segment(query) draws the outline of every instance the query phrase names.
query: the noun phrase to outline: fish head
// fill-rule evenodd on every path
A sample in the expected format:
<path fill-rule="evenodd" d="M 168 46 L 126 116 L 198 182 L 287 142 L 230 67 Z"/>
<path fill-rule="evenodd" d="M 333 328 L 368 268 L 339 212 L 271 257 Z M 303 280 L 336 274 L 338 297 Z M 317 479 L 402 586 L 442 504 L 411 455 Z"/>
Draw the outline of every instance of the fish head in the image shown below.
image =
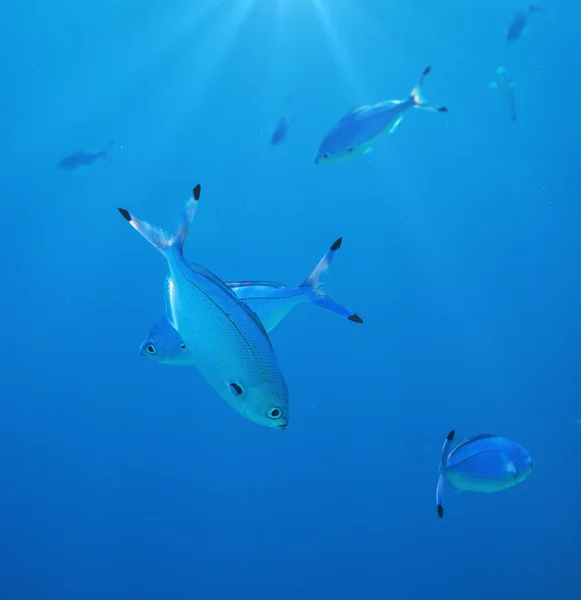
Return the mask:
<path fill-rule="evenodd" d="M 57 168 L 61 170 L 67 171 L 71 171 L 76 169 L 76 164 L 72 161 L 68 159 L 63 159 L 57 164 Z"/>
<path fill-rule="evenodd" d="M 356 119 L 354 115 L 350 114 L 344 117 L 327 135 L 322 142 L 314 158 L 315 164 L 334 164 L 341 163 L 359 153 L 360 148 L 356 141 L 358 135 L 361 132 L 362 122 Z"/>
<path fill-rule="evenodd" d="M 288 424 L 289 414 L 288 397 L 286 393 L 281 395 L 279 390 L 266 388 L 261 386 L 244 390 L 244 399 L 241 407 L 241 411 L 245 418 L 259 425 L 271 428 L 282 430 L 286 429 Z"/>
<path fill-rule="evenodd" d="M 330 150 L 319 149 L 314 159 L 315 164 L 320 164 L 327 165 L 343 163 L 354 155 L 358 153 L 353 146 L 348 145 L 344 147 L 338 146 L 332 151 Z"/>
<path fill-rule="evenodd" d="M 189 364 L 189 355 L 184 342 L 175 329 L 169 325 L 163 328 L 156 324 L 150 331 L 140 346 L 140 354 L 156 362 L 171 365 L 176 365 Z"/>
<path fill-rule="evenodd" d="M 535 465 L 532 458 L 524 448 L 520 448 L 518 455 L 514 460 L 514 464 L 516 469 L 515 479 L 517 483 L 524 481 L 530 474 L 533 470 Z"/>

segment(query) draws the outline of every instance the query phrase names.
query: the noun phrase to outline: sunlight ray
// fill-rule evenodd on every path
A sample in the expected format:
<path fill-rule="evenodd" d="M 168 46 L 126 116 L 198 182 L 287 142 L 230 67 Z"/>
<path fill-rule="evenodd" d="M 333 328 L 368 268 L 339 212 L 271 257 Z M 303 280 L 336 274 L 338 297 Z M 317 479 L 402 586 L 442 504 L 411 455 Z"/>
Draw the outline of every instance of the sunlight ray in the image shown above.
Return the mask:
<path fill-rule="evenodd" d="M 340 38 L 336 28 L 332 21 L 328 10 L 324 3 L 324 0 L 311 0 L 318 18 L 326 36 L 333 53 L 334 58 L 340 68 L 342 75 L 346 80 L 351 89 L 356 92 L 359 97 L 364 97 L 365 93 L 365 86 L 362 79 L 358 74 L 358 70 L 354 65 L 346 49 L 346 46 Z"/>

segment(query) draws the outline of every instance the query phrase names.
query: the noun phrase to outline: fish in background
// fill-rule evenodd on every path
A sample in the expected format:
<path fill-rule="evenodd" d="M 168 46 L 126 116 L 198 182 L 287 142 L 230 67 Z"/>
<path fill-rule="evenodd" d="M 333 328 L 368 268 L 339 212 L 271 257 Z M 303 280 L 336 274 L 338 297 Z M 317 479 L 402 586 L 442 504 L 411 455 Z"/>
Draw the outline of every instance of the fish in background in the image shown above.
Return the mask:
<path fill-rule="evenodd" d="M 271 136 L 270 141 L 271 145 L 277 145 L 283 142 L 286 138 L 288 130 L 290 124 L 289 120 L 286 116 L 282 116 L 279 121 Z"/>
<path fill-rule="evenodd" d="M 279 120 L 276 126 L 271 135 L 270 140 L 271 145 L 275 146 L 280 144 L 286 140 L 289 128 L 291 124 L 292 120 L 290 116 L 287 115 L 290 113 L 290 105 L 293 101 L 293 96 L 291 93 L 287 98 L 286 102 L 289 106 L 287 108 L 286 112 Z"/>
<path fill-rule="evenodd" d="M 339 163 L 356 155 L 365 155 L 371 152 L 378 140 L 386 133 L 392 134 L 401 122 L 406 112 L 413 107 L 436 112 L 447 112 L 448 108 L 425 103 L 420 96 L 420 91 L 425 78 L 431 72 L 431 67 L 427 66 L 424 70 L 418 82 L 407 99 L 383 101 L 372 105 L 365 105 L 349 111 L 329 132 L 323 140 L 317 152 L 314 160 L 315 164 L 330 164 Z"/>
<path fill-rule="evenodd" d="M 139 219 L 124 208 L 118 209 L 122 216 L 166 258 L 172 283 L 169 300 L 171 322 L 180 335 L 193 358 L 193 362 L 198 371 L 226 402 L 247 419 L 263 426 L 281 430 L 287 428 L 289 415 L 288 390 L 268 335 L 258 317 L 215 275 L 200 265 L 187 263 L 183 255 L 183 247 L 190 225 L 198 206 L 201 189 L 198 184 L 193 191 L 193 196 L 185 205 L 180 224 L 174 236 Z"/>
<path fill-rule="evenodd" d="M 514 15 L 510 24 L 506 32 L 506 38 L 508 42 L 515 41 L 520 38 L 522 34 L 527 34 L 530 30 L 529 22 L 532 14 L 545 11 L 544 9 L 538 6 L 531 4 L 527 11 L 517 11 Z"/>
<path fill-rule="evenodd" d="M 517 443 L 511 440 L 490 434 L 482 434 L 464 441 L 450 451 L 451 444 L 455 436 L 455 431 L 450 431 L 443 445 L 436 495 L 437 511 L 440 518 L 444 517 L 443 498 L 444 480 L 447 479 L 450 484 L 458 490 L 485 493 L 493 493 L 510 488 L 525 480 L 534 468 L 534 464 L 528 452 Z"/>
<path fill-rule="evenodd" d="M 111 163 L 112 161 L 109 152 L 110 149 L 113 145 L 113 141 L 110 141 L 105 149 L 97 152 L 76 151 L 62 159 L 57 166 L 60 170 L 73 171 L 82 166 L 88 166 L 102 158 L 107 158 Z"/>
<path fill-rule="evenodd" d="M 268 334 L 275 329 L 288 315 L 292 309 L 301 304 L 315 304 L 341 317 L 356 323 L 363 323 L 362 319 L 355 313 L 341 305 L 324 293 L 322 286 L 324 276 L 327 272 L 335 255 L 342 243 L 342 238 L 338 238 L 332 245 L 306 280 L 298 286 L 287 286 L 283 284 L 257 281 L 237 282 L 225 283 L 259 318 Z M 185 343 L 176 329 L 171 323 L 171 296 L 173 292 L 173 282 L 167 276 L 165 289 L 166 307 L 165 314 L 151 328 L 140 348 L 140 353 L 158 363 L 176 366 L 192 365 L 195 359 L 190 354 Z"/>
<path fill-rule="evenodd" d="M 512 81 L 510 76 L 505 67 L 499 66 L 496 70 L 496 81 L 489 83 L 489 88 L 498 90 L 505 98 L 508 102 L 512 121 L 517 121 L 517 115 L 515 95 L 516 84 Z"/>

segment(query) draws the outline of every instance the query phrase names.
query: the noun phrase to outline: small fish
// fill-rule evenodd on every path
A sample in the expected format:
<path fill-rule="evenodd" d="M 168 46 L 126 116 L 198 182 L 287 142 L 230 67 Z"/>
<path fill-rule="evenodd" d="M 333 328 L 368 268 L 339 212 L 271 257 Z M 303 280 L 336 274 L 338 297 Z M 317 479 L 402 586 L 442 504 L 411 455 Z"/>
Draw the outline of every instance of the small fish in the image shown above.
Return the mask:
<path fill-rule="evenodd" d="M 518 40 L 523 33 L 527 33 L 530 29 L 528 25 L 531 15 L 536 12 L 544 12 L 542 8 L 534 5 L 530 5 L 527 11 L 517 11 L 514 15 L 510 24 L 506 32 L 506 38 L 509 42 Z"/>
<path fill-rule="evenodd" d="M 64 158 L 58 163 L 57 168 L 68 171 L 72 171 L 82 166 L 86 166 L 90 165 L 101 158 L 107 158 L 111 161 L 109 150 L 113 146 L 113 141 L 110 141 L 108 145 L 105 149 L 95 153 L 80 151 L 75 152 Z"/>
<path fill-rule="evenodd" d="M 186 263 L 183 254 L 184 241 L 198 205 L 201 189 L 198 184 L 193 191 L 193 197 L 186 203 L 179 228 L 173 236 L 139 219 L 122 207 L 118 211 L 135 229 L 163 254 L 167 261 L 172 285 L 169 317 L 193 357 L 196 368 L 221 397 L 247 419 L 263 426 L 279 429 L 287 428 L 289 415 L 288 391 L 268 335 L 257 316 L 216 276 L 200 265 Z"/>
<path fill-rule="evenodd" d="M 386 133 L 393 133 L 402 120 L 406 111 L 411 108 L 420 108 L 437 112 L 447 112 L 447 108 L 443 106 L 434 106 L 423 102 L 420 96 L 420 92 L 424 79 L 431 70 L 429 66 L 423 72 L 420 80 L 407 99 L 399 100 L 384 101 L 373 105 L 365 105 L 355 109 L 346 114 L 339 122 L 326 136 L 320 146 L 314 160 L 315 164 L 330 164 L 342 162 L 352 156 L 371 152 L 378 139 Z"/>
<path fill-rule="evenodd" d="M 489 83 L 489 88 L 498 90 L 507 100 L 509 104 L 511 117 L 512 121 L 517 121 L 517 115 L 515 95 L 516 84 L 511 79 L 505 67 L 499 66 L 496 70 L 496 81 Z"/>
<path fill-rule="evenodd" d="M 271 145 L 277 145 L 283 142 L 286 138 L 290 122 L 284 115 L 280 119 L 276 127 L 271 136 L 270 141 Z"/>
<path fill-rule="evenodd" d="M 318 305 L 344 318 L 357 323 L 364 323 L 359 316 L 336 302 L 322 291 L 322 280 L 328 269 L 336 252 L 341 246 L 342 238 L 339 238 L 330 248 L 307 279 L 301 285 L 294 287 L 276 283 L 252 281 L 246 282 L 231 282 L 225 284 L 257 314 L 268 334 L 275 329 L 282 320 L 289 314 L 292 309 L 300 304 L 310 303 Z M 140 353 L 156 362 L 176 366 L 191 365 L 194 360 L 178 332 L 172 325 L 168 316 L 171 310 L 171 295 L 173 291 L 173 284 L 170 278 L 166 278 L 166 314 L 158 320 L 150 330 L 140 348 Z"/>
<path fill-rule="evenodd" d="M 482 434 L 464 441 L 450 452 L 450 447 L 455 435 L 455 431 L 451 431 L 444 442 L 440 467 L 440 473 L 437 486 L 436 498 L 438 515 L 441 519 L 444 515 L 443 502 L 444 477 L 458 490 L 491 493 L 510 488 L 525 480 L 533 469 L 534 464 L 528 452 L 520 445 L 510 440 L 490 434 Z"/>

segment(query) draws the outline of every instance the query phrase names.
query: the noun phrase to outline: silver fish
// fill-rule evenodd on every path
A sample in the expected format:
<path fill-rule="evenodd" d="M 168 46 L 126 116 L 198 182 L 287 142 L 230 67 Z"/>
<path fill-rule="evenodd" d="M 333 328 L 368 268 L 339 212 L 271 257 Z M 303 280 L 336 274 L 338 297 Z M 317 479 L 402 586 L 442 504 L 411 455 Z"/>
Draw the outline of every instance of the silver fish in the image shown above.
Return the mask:
<path fill-rule="evenodd" d="M 451 450 L 451 445 L 455 436 L 455 431 L 450 431 L 443 445 L 439 476 L 436 493 L 437 511 L 440 518 L 444 516 L 443 501 L 444 478 L 448 480 L 457 490 L 485 493 L 493 493 L 510 488 L 525 480 L 534 468 L 534 464 L 528 452 L 519 444 L 511 440 L 490 434 L 482 434 L 466 440 Z"/>
<path fill-rule="evenodd" d="M 383 101 L 373 105 L 366 105 L 355 109 L 346 114 L 332 130 L 324 138 L 315 156 L 314 164 L 330 164 L 342 162 L 354 156 L 371 152 L 378 139 L 387 133 L 393 133 L 404 117 L 405 113 L 412 108 L 419 108 L 437 112 L 447 112 L 447 108 L 443 106 L 435 106 L 423 102 L 420 96 L 420 90 L 424 80 L 432 68 L 428 66 L 423 72 L 421 77 L 408 98 L 404 100 Z"/>
<path fill-rule="evenodd" d="M 306 280 L 299 286 L 286 286 L 282 284 L 256 281 L 226 283 L 239 298 L 253 310 L 269 334 L 289 314 L 292 309 L 300 304 L 313 303 L 353 322 L 360 323 L 364 322 L 359 316 L 338 303 L 322 291 L 322 280 L 342 242 L 342 238 L 338 238 L 332 245 Z M 171 298 L 174 288 L 171 278 L 166 277 L 165 296 L 166 312 L 151 328 L 140 348 L 140 353 L 154 361 L 165 365 L 182 366 L 193 364 L 194 360 L 188 351 L 185 343 L 171 322 Z"/>
<path fill-rule="evenodd" d="M 119 211 L 132 226 L 163 254 L 167 261 L 174 288 L 171 298 L 171 318 L 194 359 L 196 368 L 225 401 L 246 418 L 260 425 L 280 429 L 287 428 L 289 415 L 288 390 L 267 333 L 256 315 L 215 275 L 200 265 L 188 265 L 183 256 L 183 246 L 191 222 L 197 208 L 201 189 L 199 185 L 193 189 L 193 197 L 186 203 L 179 228 L 173 236 L 139 219 L 121 207 Z"/>

